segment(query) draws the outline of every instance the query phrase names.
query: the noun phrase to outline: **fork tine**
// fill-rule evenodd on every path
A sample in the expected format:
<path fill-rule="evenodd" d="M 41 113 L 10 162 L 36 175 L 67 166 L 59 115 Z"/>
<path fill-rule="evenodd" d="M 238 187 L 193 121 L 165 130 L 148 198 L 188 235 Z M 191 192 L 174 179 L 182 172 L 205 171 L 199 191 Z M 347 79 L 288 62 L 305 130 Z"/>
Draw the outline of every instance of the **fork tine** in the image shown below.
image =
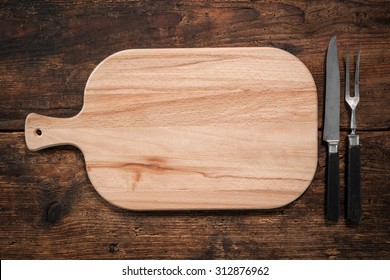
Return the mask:
<path fill-rule="evenodd" d="M 346 71 L 345 84 L 345 100 L 348 101 L 348 99 L 350 96 L 350 90 L 349 73 L 349 48 L 347 45 L 346 56 L 346 68 L 345 73 Z"/>
<path fill-rule="evenodd" d="M 354 96 L 359 100 L 359 74 L 360 56 L 360 46 L 359 46 L 357 59 L 356 63 L 355 72 L 354 92 Z"/>

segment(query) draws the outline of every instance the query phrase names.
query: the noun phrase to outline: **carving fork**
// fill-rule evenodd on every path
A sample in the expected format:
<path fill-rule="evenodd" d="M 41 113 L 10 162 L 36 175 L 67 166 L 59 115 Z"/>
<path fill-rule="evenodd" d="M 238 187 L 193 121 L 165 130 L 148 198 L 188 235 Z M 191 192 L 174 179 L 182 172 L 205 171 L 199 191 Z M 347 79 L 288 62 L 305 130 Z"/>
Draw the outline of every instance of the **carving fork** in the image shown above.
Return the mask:
<path fill-rule="evenodd" d="M 349 69 L 349 48 L 347 48 L 346 59 L 346 64 L 345 99 L 351 109 L 351 132 L 348 136 L 348 156 L 347 179 L 347 209 L 346 207 L 347 220 L 355 223 L 360 221 L 362 212 L 361 205 L 361 175 L 360 156 L 359 137 L 356 133 L 356 108 L 359 102 L 359 75 L 360 53 L 360 46 L 359 48 L 356 63 L 355 71 L 354 90 L 354 95 L 352 98 L 350 94 Z"/>

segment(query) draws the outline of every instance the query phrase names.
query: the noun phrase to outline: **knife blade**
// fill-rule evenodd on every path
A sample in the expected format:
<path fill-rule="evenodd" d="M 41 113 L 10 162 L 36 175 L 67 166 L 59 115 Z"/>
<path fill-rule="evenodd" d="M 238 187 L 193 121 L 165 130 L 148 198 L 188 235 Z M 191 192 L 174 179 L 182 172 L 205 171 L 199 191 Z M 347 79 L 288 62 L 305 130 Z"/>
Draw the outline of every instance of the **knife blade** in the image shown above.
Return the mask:
<path fill-rule="evenodd" d="M 337 39 L 335 35 L 330 41 L 327 52 L 326 65 L 326 83 L 325 112 L 324 125 L 323 140 L 328 143 L 327 169 L 326 206 L 326 216 L 328 220 L 337 221 L 339 218 L 339 210 L 340 206 L 339 199 L 340 186 L 339 167 L 339 156 L 338 152 L 339 136 L 340 110 L 340 77 L 337 48 Z"/>

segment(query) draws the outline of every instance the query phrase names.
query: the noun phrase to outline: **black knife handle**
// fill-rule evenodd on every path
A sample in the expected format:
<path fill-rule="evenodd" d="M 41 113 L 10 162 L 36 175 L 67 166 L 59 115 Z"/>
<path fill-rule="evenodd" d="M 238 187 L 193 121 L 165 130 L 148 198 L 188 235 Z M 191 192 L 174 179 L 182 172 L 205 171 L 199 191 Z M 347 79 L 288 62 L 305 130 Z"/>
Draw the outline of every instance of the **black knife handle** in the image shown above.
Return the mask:
<path fill-rule="evenodd" d="M 359 222 L 361 218 L 362 211 L 361 206 L 361 177 L 360 154 L 360 149 L 359 145 L 352 145 L 350 143 L 348 151 L 348 157 L 347 180 L 347 220 L 351 222 Z"/>
<path fill-rule="evenodd" d="M 329 152 L 328 155 L 327 164 L 328 168 L 327 173 L 327 191 L 326 212 L 326 216 L 328 220 L 334 221 L 338 221 L 339 217 L 340 202 L 339 201 L 340 186 L 339 163 L 339 156 L 338 151 L 334 152 Z"/>

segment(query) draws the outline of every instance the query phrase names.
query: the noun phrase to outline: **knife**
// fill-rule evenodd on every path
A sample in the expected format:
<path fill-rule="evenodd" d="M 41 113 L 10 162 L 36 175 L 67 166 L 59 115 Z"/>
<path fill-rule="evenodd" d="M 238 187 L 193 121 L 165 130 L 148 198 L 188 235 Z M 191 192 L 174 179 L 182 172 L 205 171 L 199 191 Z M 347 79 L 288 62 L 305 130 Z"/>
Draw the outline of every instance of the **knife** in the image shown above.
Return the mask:
<path fill-rule="evenodd" d="M 335 221 L 339 220 L 339 210 L 340 206 L 339 199 L 340 186 L 339 167 L 339 156 L 338 152 L 339 136 L 340 108 L 340 78 L 337 49 L 337 39 L 335 35 L 330 41 L 327 52 L 326 65 L 326 86 L 325 109 L 323 140 L 328 143 L 327 167 L 326 206 L 326 216 L 328 220 Z"/>

